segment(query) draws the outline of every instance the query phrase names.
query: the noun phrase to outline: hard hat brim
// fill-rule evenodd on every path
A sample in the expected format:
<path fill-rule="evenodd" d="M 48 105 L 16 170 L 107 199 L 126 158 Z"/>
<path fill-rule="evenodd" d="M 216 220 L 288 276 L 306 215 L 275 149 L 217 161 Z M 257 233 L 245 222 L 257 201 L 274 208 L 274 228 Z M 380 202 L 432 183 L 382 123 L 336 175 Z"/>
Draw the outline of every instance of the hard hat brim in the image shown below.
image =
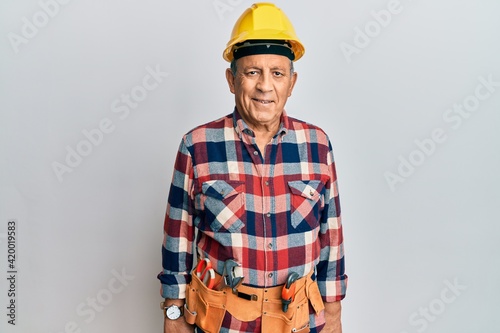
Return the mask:
<path fill-rule="evenodd" d="M 262 54 L 274 54 L 284 56 L 288 58 L 293 61 L 295 59 L 295 55 L 290 43 L 284 41 L 278 40 L 251 40 L 245 42 L 234 45 L 233 50 L 233 56 L 234 60 L 247 56 L 251 55 Z"/>
<path fill-rule="evenodd" d="M 303 45 L 293 35 L 286 32 L 281 31 L 269 30 L 262 30 L 256 33 L 243 32 L 236 37 L 232 39 L 227 43 L 226 48 L 223 53 L 223 57 L 226 61 L 231 62 L 234 57 L 233 53 L 235 45 L 246 41 L 257 40 L 273 40 L 287 42 L 290 44 L 292 49 L 295 56 L 293 61 L 296 61 L 302 57 L 305 53 L 305 49 Z"/>

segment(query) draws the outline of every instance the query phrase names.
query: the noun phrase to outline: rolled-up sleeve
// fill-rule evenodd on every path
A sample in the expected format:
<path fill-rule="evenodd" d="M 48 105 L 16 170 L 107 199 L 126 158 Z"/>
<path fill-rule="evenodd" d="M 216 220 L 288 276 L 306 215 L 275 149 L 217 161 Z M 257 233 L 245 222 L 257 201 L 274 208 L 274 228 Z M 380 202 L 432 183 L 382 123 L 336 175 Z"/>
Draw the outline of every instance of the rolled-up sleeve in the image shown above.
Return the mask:
<path fill-rule="evenodd" d="M 343 235 L 341 219 L 341 214 L 336 171 L 331 144 L 329 143 L 328 165 L 330 180 L 326 185 L 325 200 L 325 205 L 321 219 L 320 235 L 319 235 L 321 247 L 320 258 L 317 268 L 317 279 L 320 291 L 324 301 L 327 302 L 340 301 L 345 297 L 346 293 L 348 277 L 345 273 Z"/>
<path fill-rule="evenodd" d="M 192 244 L 194 236 L 193 221 L 193 198 L 192 193 L 194 176 L 192 158 L 186 144 L 186 137 L 184 137 L 179 147 L 175 162 L 173 175 L 168 198 L 167 208 L 164 225 L 164 237 L 162 247 L 162 262 L 163 270 L 158 274 L 158 278 L 161 282 L 161 296 L 164 298 L 179 299 L 184 299 L 186 287 L 190 280 L 190 273 L 193 261 Z"/>

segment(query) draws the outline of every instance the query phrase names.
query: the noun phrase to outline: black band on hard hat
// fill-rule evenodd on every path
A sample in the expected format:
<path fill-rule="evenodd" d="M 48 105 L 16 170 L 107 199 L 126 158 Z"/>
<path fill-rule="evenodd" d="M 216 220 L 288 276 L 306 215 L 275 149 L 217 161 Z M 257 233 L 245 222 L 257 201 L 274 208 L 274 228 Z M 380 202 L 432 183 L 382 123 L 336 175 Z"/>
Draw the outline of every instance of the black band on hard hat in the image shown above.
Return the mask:
<path fill-rule="evenodd" d="M 288 57 L 292 62 L 295 58 L 295 55 L 289 43 L 285 41 L 277 40 L 248 40 L 244 42 L 239 43 L 234 46 L 233 53 L 234 60 L 238 59 L 245 56 L 260 54 L 275 54 L 284 56 Z"/>

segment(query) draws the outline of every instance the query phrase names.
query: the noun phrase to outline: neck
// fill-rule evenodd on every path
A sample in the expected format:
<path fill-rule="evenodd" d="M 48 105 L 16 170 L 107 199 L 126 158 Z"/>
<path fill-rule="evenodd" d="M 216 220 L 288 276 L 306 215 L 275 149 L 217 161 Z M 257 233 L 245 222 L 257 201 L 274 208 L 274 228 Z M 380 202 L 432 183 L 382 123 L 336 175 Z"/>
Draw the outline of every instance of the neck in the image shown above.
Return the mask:
<path fill-rule="evenodd" d="M 266 145 L 271 141 L 275 133 L 274 134 L 269 132 L 268 133 L 264 133 L 254 132 L 255 134 L 255 140 L 258 147 L 262 154 L 264 154 Z"/>

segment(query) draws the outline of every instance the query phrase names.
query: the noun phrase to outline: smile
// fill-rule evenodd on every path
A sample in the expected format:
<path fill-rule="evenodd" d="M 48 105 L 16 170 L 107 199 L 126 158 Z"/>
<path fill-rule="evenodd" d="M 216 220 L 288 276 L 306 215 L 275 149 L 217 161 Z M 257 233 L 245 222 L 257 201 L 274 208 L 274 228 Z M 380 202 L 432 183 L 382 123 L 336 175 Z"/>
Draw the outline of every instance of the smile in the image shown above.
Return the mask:
<path fill-rule="evenodd" d="M 263 100 L 255 98 L 252 98 L 252 100 L 262 104 L 269 104 L 274 102 L 271 100 Z"/>

